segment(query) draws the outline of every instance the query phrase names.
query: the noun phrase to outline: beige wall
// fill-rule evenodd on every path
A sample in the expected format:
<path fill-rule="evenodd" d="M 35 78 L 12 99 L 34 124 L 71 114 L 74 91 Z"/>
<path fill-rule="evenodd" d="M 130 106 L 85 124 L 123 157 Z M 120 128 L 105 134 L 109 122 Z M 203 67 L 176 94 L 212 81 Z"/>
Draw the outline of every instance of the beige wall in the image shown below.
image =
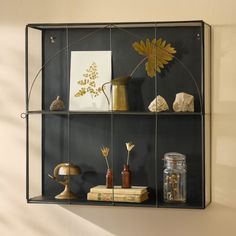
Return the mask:
<path fill-rule="evenodd" d="M 0 0 L 0 108 L 0 155 L 1 159 L 0 172 L 0 235 L 7 236 L 23 235 L 27 236 L 50 235 L 62 236 L 95 235 L 181 235 L 185 236 L 206 235 L 213 236 L 230 235 L 236 235 L 236 183 L 235 179 L 236 167 L 236 95 L 235 91 L 236 83 L 235 57 L 236 53 L 236 0 L 171 0 L 167 1 L 155 0 L 144 1 L 134 0 L 119 1 L 103 0 Z M 185 210 L 163 209 L 94 207 L 84 206 L 32 205 L 27 205 L 25 199 L 25 121 L 20 119 L 19 115 L 24 109 L 24 27 L 26 23 L 41 22 L 82 22 L 137 21 L 180 20 L 192 20 L 201 18 L 213 26 L 213 59 L 212 63 L 213 67 L 213 131 L 212 168 L 213 184 L 212 188 L 213 202 L 210 207 L 205 210 Z"/>

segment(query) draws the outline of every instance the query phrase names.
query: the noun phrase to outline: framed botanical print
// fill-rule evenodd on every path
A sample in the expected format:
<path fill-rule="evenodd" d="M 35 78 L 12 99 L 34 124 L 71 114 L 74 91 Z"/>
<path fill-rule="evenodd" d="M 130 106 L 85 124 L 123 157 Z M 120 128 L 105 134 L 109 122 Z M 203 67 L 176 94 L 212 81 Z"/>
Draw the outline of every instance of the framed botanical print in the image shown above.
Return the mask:
<path fill-rule="evenodd" d="M 108 102 L 104 92 L 107 94 L 109 101 L 110 99 L 110 86 L 106 85 L 103 92 L 102 85 L 110 81 L 111 81 L 111 51 L 72 51 L 71 54 L 70 80 L 70 94 L 69 111 L 105 111 L 109 110 Z"/>

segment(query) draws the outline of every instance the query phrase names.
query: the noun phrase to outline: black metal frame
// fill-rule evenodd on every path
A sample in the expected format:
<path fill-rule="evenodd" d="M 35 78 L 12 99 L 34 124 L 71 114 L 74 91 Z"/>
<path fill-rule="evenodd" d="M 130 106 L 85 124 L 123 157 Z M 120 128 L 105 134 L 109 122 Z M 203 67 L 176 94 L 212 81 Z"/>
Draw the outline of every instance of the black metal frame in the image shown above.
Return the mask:
<path fill-rule="evenodd" d="M 201 24 L 202 32 L 202 71 L 202 78 L 201 76 L 202 89 L 201 93 L 203 102 L 205 101 L 205 96 L 204 83 L 203 79 L 205 75 L 204 46 L 205 48 L 204 39 L 204 29 L 205 25 L 211 28 L 211 26 L 207 24 L 203 21 L 172 21 L 168 22 L 133 22 L 125 23 L 121 22 L 107 23 L 72 23 L 64 24 L 66 23 L 48 24 L 27 24 L 25 31 L 25 68 L 26 72 L 25 77 L 25 81 L 26 95 L 25 93 L 26 105 L 25 117 L 26 119 L 26 198 L 28 203 L 48 203 L 65 204 L 98 205 L 108 205 L 105 203 L 97 203 L 82 201 L 79 202 L 75 201 L 60 201 L 40 198 L 36 199 L 30 199 L 29 194 L 29 115 L 38 114 L 53 114 L 54 112 L 42 111 L 29 111 L 29 100 L 28 96 L 29 92 L 28 81 L 29 80 L 28 67 L 28 29 L 31 28 L 42 30 L 49 28 L 68 27 L 81 26 L 88 26 L 95 25 L 93 26 L 108 25 L 122 25 L 126 26 L 132 24 L 144 25 L 151 24 L 192 24 L 197 23 Z M 205 205 L 205 147 L 205 119 L 205 108 L 203 105 L 203 110 L 200 112 L 196 112 L 192 114 L 186 113 L 174 113 L 178 116 L 185 115 L 201 115 L 202 123 L 201 121 L 202 127 L 202 171 L 203 169 L 202 176 L 202 196 L 204 204 L 200 208 L 204 208 L 208 205 Z M 109 114 L 111 115 L 111 119 L 113 119 L 113 116 L 120 115 L 133 115 L 131 114 L 140 115 L 155 115 L 157 120 L 159 116 L 167 116 L 174 115 L 168 112 L 158 113 L 160 114 L 155 113 L 135 112 L 104 112 L 95 113 L 97 112 L 77 112 L 63 111 L 61 112 L 55 112 L 56 114 L 62 114 L 70 116 L 70 114 L 97 114 L 95 115 Z M 165 204 L 164 206 L 158 204 L 158 198 L 154 207 L 181 208 L 177 203 L 177 205 Z M 125 204 L 114 204 L 117 206 L 121 205 L 124 206 L 130 206 L 133 204 Z M 199 208 L 199 207 L 189 206 L 185 206 L 182 208 Z M 210 128 L 210 139 L 211 137 L 211 125 Z M 209 115 L 211 121 L 211 112 Z M 210 112 L 211 110 L 211 103 L 210 105 Z M 143 206 L 142 204 L 138 206 Z M 211 32 L 210 35 L 211 38 Z"/>

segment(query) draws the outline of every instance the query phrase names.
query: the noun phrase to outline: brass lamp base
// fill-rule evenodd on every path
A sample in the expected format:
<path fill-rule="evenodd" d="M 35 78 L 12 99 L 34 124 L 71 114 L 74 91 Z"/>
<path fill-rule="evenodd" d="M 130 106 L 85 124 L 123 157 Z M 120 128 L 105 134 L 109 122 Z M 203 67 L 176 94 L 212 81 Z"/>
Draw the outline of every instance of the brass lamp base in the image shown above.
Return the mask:
<path fill-rule="evenodd" d="M 67 200 L 76 199 L 78 198 L 75 194 L 71 192 L 69 187 L 70 186 L 66 185 L 64 191 L 59 194 L 55 196 L 55 199 Z"/>

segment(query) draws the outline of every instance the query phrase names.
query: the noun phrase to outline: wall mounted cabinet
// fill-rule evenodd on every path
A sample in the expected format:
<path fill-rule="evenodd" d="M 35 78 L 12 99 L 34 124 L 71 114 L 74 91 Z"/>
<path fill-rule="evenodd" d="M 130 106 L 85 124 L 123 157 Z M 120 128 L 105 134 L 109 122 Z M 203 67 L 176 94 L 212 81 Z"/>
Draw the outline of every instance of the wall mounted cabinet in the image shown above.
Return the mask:
<path fill-rule="evenodd" d="M 27 132 L 27 191 L 26 195 L 28 203 L 84 204 L 91 205 L 111 205 L 186 208 L 204 208 L 211 202 L 210 184 L 210 119 L 210 26 L 202 21 L 186 22 L 125 23 L 93 24 L 30 24 L 26 26 L 26 111 L 25 115 Z M 120 76 L 129 74 L 142 57 L 136 52 L 132 46 L 134 42 L 148 39 L 161 38 L 172 45 L 176 50 L 175 56 L 162 71 L 152 78 L 148 76 L 145 70 L 145 63 L 139 67 L 127 85 L 129 107 L 128 111 L 103 111 L 69 110 L 70 99 L 71 51 L 112 51 L 112 79 Z M 127 154 L 125 144 L 128 140 L 136 144 L 130 158 L 130 166 L 132 173 L 132 184 L 136 186 L 148 186 L 149 199 L 141 203 L 135 203 L 96 201 L 87 201 L 87 194 L 93 186 L 105 184 L 106 166 L 100 152 L 101 146 L 110 146 L 109 162 L 113 170 L 113 179 L 114 185 L 121 185 L 121 173 Z M 186 203 L 174 203 L 170 204 L 163 201 L 163 157 L 166 152 L 178 152 L 186 155 L 187 171 L 187 198 Z M 79 198 L 75 200 L 60 200 L 53 198 L 64 188 L 47 176 L 53 173 L 55 165 L 66 162 L 80 166 L 81 174 L 70 178 L 71 187 Z M 172 106 L 175 96 L 178 92 L 185 92 L 194 96 L 195 112 L 174 112 Z M 162 112 L 149 112 L 148 105 L 158 95 L 164 96 L 169 106 L 169 110 Z M 64 101 L 65 109 L 61 111 L 50 111 L 50 104 L 58 95 Z"/>

